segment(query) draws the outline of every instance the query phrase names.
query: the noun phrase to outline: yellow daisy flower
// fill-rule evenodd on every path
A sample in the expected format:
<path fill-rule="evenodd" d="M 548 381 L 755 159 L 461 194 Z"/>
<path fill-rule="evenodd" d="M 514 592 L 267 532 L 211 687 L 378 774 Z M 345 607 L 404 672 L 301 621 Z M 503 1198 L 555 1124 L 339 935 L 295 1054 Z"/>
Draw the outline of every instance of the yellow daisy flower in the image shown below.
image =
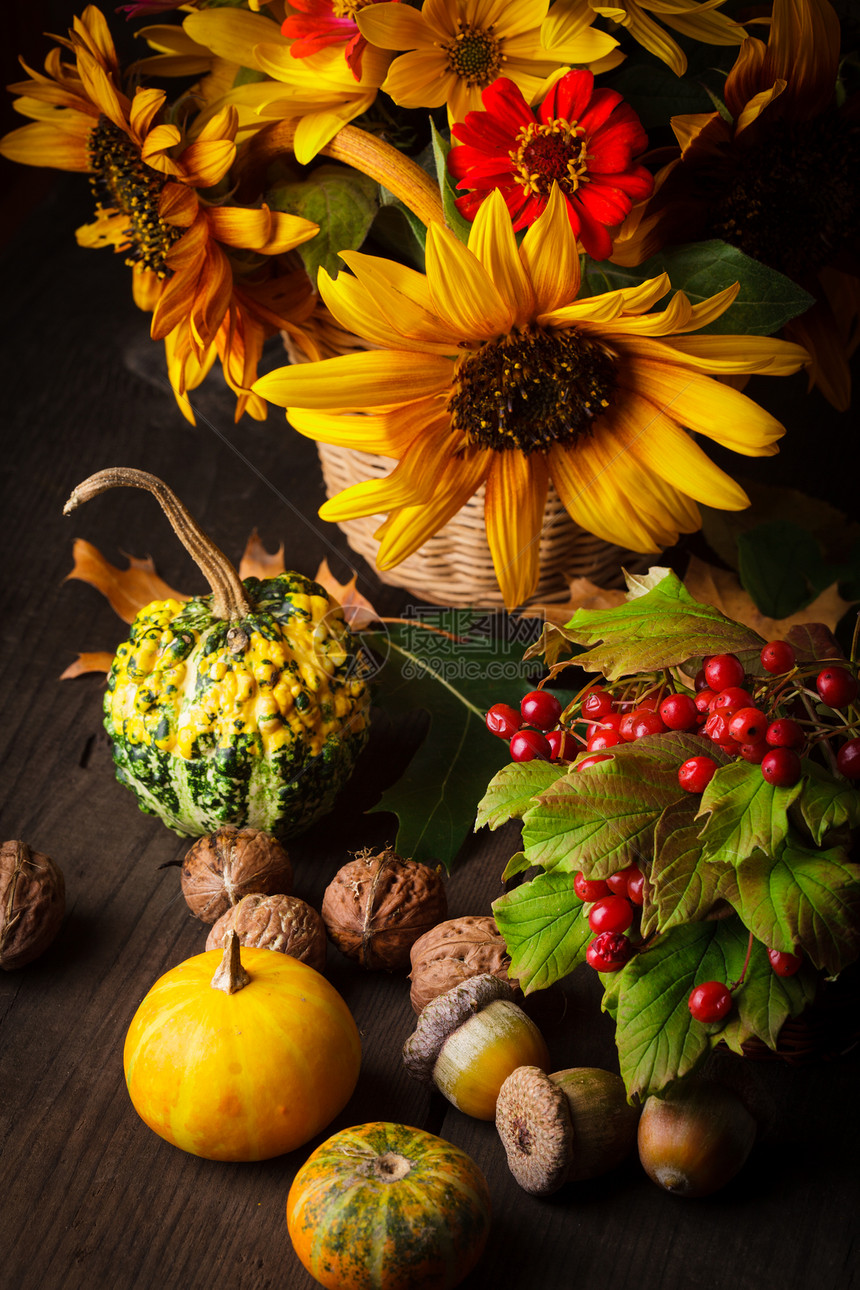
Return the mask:
<path fill-rule="evenodd" d="M 49 52 L 44 74 L 30 71 L 31 80 L 13 86 L 17 110 L 34 120 L 0 140 L 0 153 L 16 162 L 89 173 L 96 204 L 96 220 L 78 230 L 78 243 L 89 248 L 113 247 L 134 270 L 133 288 L 136 304 L 153 314 L 151 336 L 165 341 L 169 376 L 184 415 L 194 421 L 186 396 L 219 356 L 235 389 L 237 371 L 245 373 L 238 406 L 261 418 L 266 412 L 260 399 L 249 391 L 257 368 L 247 361 L 262 345 L 256 333 L 261 327 L 268 336 L 301 320 L 253 303 L 269 276 L 278 281 L 263 292 L 264 299 L 289 301 L 304 318 L 313 306 L 310 284 L 292 281 L 296 267 L 274 262 L 319 231 L 311 222 L 267 209 L 232 206 L 211 191 L 224 182 L 235 158 L 238 115 L 234 106 L 224 106 L 187 132 L 165 118 L 165 96 L 162 90 L 139 88 L 132 98 L 125 93 L 114 46 L 102 13 L 90 5 L 75 22 L 65 43 L 76 61 L 65 61 L 58 47 Z"/>
<path fill-rule="evenodd" d="M 399 463 L 385 479 L 361 482 L 328 501 L 319 513 L 330 521 L 384 513 L 377 562 L 382 570 L 403 561 L 445 524 L 484 483 L 487 538 L 506 605 L 513 608 L 534 593 L 538 577 L 538 542 L 550 478 L 575 523 L 610 542 L 642 552 L 659 551 L 700 526 L 698 503 L 729 510 L 748 506 L 747 494 L 694 443 L 690 430 L 747 456 L 772 455 L 784 427 L 754 402 L 714 377 L 739 373 L 789 374 L 805 363 L 807 353 L 797 345 L 760 336 L 688 335 L 722 315 L 737 294 L 734 286 L 695 306 L 679 291 L 664 309 L 648 313 L 671 288 L 666 274 L 638 285 L 579 300 L 580 259 L 563 197 L 554 184 L 547 209 L 517 244 L 503 197 L 495 190 L 479 210 L 466 247 L 444 225 L 430 225 L 426 246 L 427 275 L 356 251 L 342 255 L 353 274 L 320 275 L 319 291 L 335 319 L 375 347 L 362 352 L 274 371 L 255 382 L 254 391 L 286 409 L 290 424 L 308 437 L 387 455 Z"/>
<path fill-rule="evenodd" d="M 447 103 L 449 123 L 461 122 L 468 111 L 482 108 L 481 91 L 501 75 L 515 82 L 529 103 L 544 89 L 546 78 L 572 62 L 582 65 L 598 63 L 617 51 L 617 40 L 591 27 L 592 18 L 584 0 L 570 0 L 585 20 L 559 38 L 552 52 L 542 44 L 541 28 L 548 15 L 549 0 L 425 0 L 419 11 L 404 3 L 377 3 L 356 13 L 356 23 L 371 45 L 394 51 L 409 51 L 395 58 L 381 87 L 397 104 L 410 108 L 437 108 Z"/>
<path fill-rule="evenodd" d="M 361 77 L 358 81 L 343 56 L 342 47 L 330 47 L 304 58 L 294 58 L 290 50 L 296 42 L 283 37 L 277 24 L 265 16 L 234 9 L 209 9 L 190 14 L 183 22 L 183 28 L 192 41 L 209 49 L 222 60 L 265 73 L 268 79 L 239 86 L 226 95 L 223 101 L 246 113 L 256 114 L 256 129 L 271 120 L 295 120 L 297 125 L 294 142 L 295 155 L 300 164 L 307 164 L 345 125 L 371 108 L 391 60 L 390 52 L 368 48 L 362 61 Z M 242 126 L 247 126 L 247 117 L 243 115 Z"/>
<path fill-rule="evenodd" d="M 598 0 L 586 0 L 594 16 L 599 16 L 623 27 L 637 43 L 664 62 L 680 77 L 686 72 L 687 59 L 682 49 L 660 23 L 665 24 L 684 36 L 709 45 L 736 45 L 742 42 L 746 34 L 745 29 L 719 10 L 725 0 L 614 0 L 606 5 Z M 543 41 L 550 49 L 568 37 L 571 24 L 579 19 L 581 0 L 558 0 L 543 31 Z"/>

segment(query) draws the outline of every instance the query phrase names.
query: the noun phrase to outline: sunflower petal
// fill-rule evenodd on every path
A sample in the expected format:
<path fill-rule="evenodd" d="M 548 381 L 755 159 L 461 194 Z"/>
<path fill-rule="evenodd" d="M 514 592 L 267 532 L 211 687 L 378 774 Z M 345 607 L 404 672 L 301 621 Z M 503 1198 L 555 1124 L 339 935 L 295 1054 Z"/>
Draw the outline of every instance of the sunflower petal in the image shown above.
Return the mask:
<path fill-rule="evenodd" d="M 534 288 L 537 311 L 547 313 L 575 299 L 580 285 L 580 263 L 576 239 L 571 227 L 566 203 L 558 185 L 553 183 L 546 210 L 528 229 L 520 247 L 520 256 Z"/>
<path fill-rule="evenodd" d="M 381 413 L 351 414 L 289 407 L 288 418 L 291 426 L 306 437 L 338 446 L 347 447 L 396 459 L 400 458 L 418 433 L 423 433 L 425 425 L 431 432 L 451 421 L 438 399 L 415 401 L 400 408 Z"/>
<path fill-rule="evenodd" d="M 284 367 L 260 377 L 252 388 L 269 402 L 284 407 L 331 408 L 333 402 L 343 410 L 401 404 L 441 392 L 449 387 L 452 369 L 451 360 L 431 355 L 423 355 L 419 360 L 414 353 L 395 351 L 388 352 L 366 351 L 339 356 L 312 363 Z"/>
<path fill-rule="evenodd" d="M 469 235 L 468 246 L 484 266 L 504 299 L 512 315 L 514 325 L 520 326 L 533 316 L 536 303 L 531 283 L 520 258 L 508 211 L 501 193 L 495 188 L 481 206 L 476 216 Z"/>
<path fill-rule="evenodd" d="M 364 480 L 346 489 L 323 504 L 319 511 L 320 518 L 332 522 L 386 513 L 403 506 L 423 503 L 450 458 L 453 440 L 447 419 L 432 430 L 425 426 L 421 435 L 415 438 L 391 473 L 383 478 Z"/>
<path fill-rule="evenodd" d="M 509 450 L 495 454 L 487 480 L 485 496 L 485 513 L 487 537 L 498 582 L 507 608 L 511 609 L 524 603 L 536 590 L 539 576 L 540 534 L 545 510 L 549 476 L 545 457 L 537 452 L 527 457 L 518 451 Z"/>
<path fill-rule="evenodd" d="M 452 231 L 440 225 L 431 224 L 427 234 L 426 247 L 427 275 L 435 311 L 444 318 L 456 337 L 464 340 L 487 339 L 508 331 L 512 323 L 513 313 L 476 255 L 463 245 Z"/>
<path fill-rule="evenodd" d="M 434 484 L 433 494 L 424 505 L 403 507 L 392 513 L 376 532 L 375 536 L 380 542 L 376 562 L 379 569 L 384 570 L 394 566 L 415 552 L 431 537 L 444 527 L 481 486 L 487 476 L 493 455 L 491 450 L 477 450 L 473 449 L 451 459 Z"/>
<path fill-rule="evenodd" d="M 777 452 L 776 442 L 785 432 L 781 423 L 745 395 L 712 378 L 668 365 L 636 360 L 626 373 L 625 384 L 636 393 L 644 396 L 662 412 L 693 432 L 702 434 L 732 450 L 748 456 L 770 456 Z"/>

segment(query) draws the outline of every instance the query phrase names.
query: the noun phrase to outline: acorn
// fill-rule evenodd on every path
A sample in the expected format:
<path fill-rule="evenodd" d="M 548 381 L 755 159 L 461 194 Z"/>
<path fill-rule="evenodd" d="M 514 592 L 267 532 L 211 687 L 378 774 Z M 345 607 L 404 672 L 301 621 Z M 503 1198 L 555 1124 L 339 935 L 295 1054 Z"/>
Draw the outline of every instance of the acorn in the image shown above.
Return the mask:
<path fill-rule="evenodd" d="M 548 1065 L 548 1052 L 545 1041 L 536 1025 L 514 1001 L 514 987 L 488 972 L 470 978 L 431 1000 L 419 1015 L 415 1030 L 403 1046 L 403 1061 L 409 1074 L 426 1083 L 431 1083 L 459 1110 L 478 1119 L 494 1119 L 499 1089 L 512 1071 L 524 1064 Z"/>
<path fill-rule="evenodd" d="M 505 1150 L 510 1171 L 523 1190 L 535 1195 L 549 1195 L 565 1183 L 596 1177 L 613 1169 L 632 1153 L 636 1143 L 639 1109 L 628 1102 L 624 1083 L 619 1075 L 597 1068 L 572 1068 L 549 1074 L 535 1066 L 524 1066 L 513 1071 L 500 1088 L 496 1109 L 496 1127 Z"/>
<path fill-rule="evenodd" d="M 645 1101 L 638 1129 L 639 1158 L 648 1176 L 663 1189 L 680 1196 L 695 1197 L 709 1195 L 729 1182 L 743 1166 L 753 1146 L 757 1131 L 756 1121 L 739 1097 L 729 1088 L 714 1081 L 702 1080 L 675 1083 L 661 1096 L 651 1096 Z"/>

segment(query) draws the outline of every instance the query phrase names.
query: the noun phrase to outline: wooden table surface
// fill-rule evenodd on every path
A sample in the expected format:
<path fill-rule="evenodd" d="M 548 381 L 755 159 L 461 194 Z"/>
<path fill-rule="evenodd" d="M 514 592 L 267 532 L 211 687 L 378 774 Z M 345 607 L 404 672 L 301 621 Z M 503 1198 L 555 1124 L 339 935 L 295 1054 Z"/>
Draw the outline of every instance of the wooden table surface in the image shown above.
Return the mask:
<path fill-rule="evenodd" d="M 77 249 L 72 230 L 88 217 L 86 180 L 65 175 L 23 220 L 4 251 L 3 438 L 2 833 L 50 854 L 65 872 L 69 908 L 61 932 L 48 952 L 24 969 L 0 974 L 0 1284 L 4 1290 L 276 1290 L 308 1290 L 312 1283 L 292 1252 L 283 1213 L 294 1172 L 320 1138 L 288 1156 L 258 1164 L 218 1164 L 186 1155 L 154 1135 L 134 1113 L 124 1085 L 121 1057 L 125 1032 L 139 1001 L 163 971 L 203 949 L 207 929 L 187 912 L 175 866 L 190 845 L 138 810 L 133 797 L 116 783 L 101 722 L 102 677 L 58 679 L 79 650 L 115 648 L 123 627 L 98 592 L 67 577 L 74 538 L 86 537 L 111 560 L 151 554 L 169 584 L 201 592 L 200 576 L 174 540 L 153 499 L 132 489 L 98 499 L 67 519 L 61 509 L 73 486 L 96 469 L 121 463 L 152 471 L 174 484 L 200 522 L 236 561 L 255 525 L 268 548 L 285 543 L 287 563 L 312 574 L 324 556 L 342 578 L 353 564 L 341 533 L 315 519 L 322 488 L 313 444 L 288 430 L 278 410 L 265 423 L 233 422 L 231 398 L 216 376 L 197 396 L 198 426 L 181 419 L 165 380 L 161 350 L 148 339 L 147 318 L 131 304 L 128 274 L 118 257 Z M 857 1284 L 857 1052 L 800 1066 L 717 1057 L 716 1074 L 743 1088 L 761 1115 L 761 1137 L 736 1181 L 709 1199 L 688 1202 L 666 1195 L 647 1179 L 636 1160 L 594 1183 L 569 1185 L 547 1200 L 529 1197 L 512 1181 L 493 1125 L 470 1120 L 405 1075 L 399 1051 L 413 1024 L 406 977 L 361 971 L 330 947 L 327 973 L 352 1010 L 362 1034 L 363 1068 L 354 1097 L 330 1129 L 376 1119 L 406 1122 L 441 1134 L 471 1154 L 489 1178 L 495 1217 L 485 1257 L 464 1285 L 519 1290 L 729 1288 L 733 1290 L 847 1290 Z M 391 839 L 391 816 L 366 814 L 392 750 L 383 730 L 336 813 L 292 845 L 296 893 L 318 906 L 324 887 L 352 849 Z M 600 1013 L 590 972 L 581 968 L 564 987 L 531 998 L 527 1006 L 547 1036 L 555 1067 L 615 1064 L 611 1025 Z M 451 915 L 487 913 L 519 834 L 511 827 L 469 839 L 448 886 Z M 399 612 L 408 597 L 383 587 L 360 561 L 361 587 L 384 613 Z M 799 441 L 776 469 L 803 488 L 815 464 Z M 799 377 L 788 400 L 806 398 Z"/>

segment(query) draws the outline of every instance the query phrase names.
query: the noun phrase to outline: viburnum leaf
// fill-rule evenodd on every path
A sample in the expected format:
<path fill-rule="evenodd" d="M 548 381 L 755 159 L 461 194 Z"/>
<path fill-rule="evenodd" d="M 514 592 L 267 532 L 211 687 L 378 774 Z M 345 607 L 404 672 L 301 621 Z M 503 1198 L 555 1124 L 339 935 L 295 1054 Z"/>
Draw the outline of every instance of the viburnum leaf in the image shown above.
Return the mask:
<path fill-rule="evenodd" d="M 801 792 L 794 809 L 800 816 L 815 843 L 822 846 L 829 834 L 843 830 L 860 828 L 860 794 L 855 786 L 844 780 L 837 780 L 829 776 L 816 764 L 809 762 L 805 767 L 806 772 Z"/>
<path fill-rule="evenodd" d="M 413 715 L 418 708 L 428 712 L 430 720 L 428 732 L 400 778 L 384 792 L 374 811 L 392 811 L 400 821 L 395 846 L 400 854 L 431 863 L 442 863 L 450 870 L 459 847 L 472 828 L 476 808 L 491 778 L 509 758 L 507 744 L 487 732 L 484 713 L 498 697 L 497 667 L 503 658 L 510 661 L 510 647 L 481 634 L 468 632 L 460 616 L 442 610 L 412 622 L 390 622 L 384 634 L 364 636 L 386 658 L 377 678 L 377 703 L 391 715 Z M 447 621 L 458 628 L 457 637 L 443 629 Z M 529 687 L 522 681 L 520 691 L 524 695 Z M 434 624 L 443 630 L 428 630 Z"/>
<path fill-rule="evenodd" d="M 678 768 L 687 758 L 702 752 L 702 740 L 697 736 L 674 731 L 612 748 L 612 758 L 561 778 L 544 791 L 523 817 L 523 848 L 531 864 L 570 872 L 581 869 L 588 878 L 601 878 L 651 855 L 653 829 L 664 810 L 679 797 Z M 728 760 L 716 747 L 712 754 L 717 762 Z"/>
<path fill-rule="evenodd" d="M 693 797 L 671 803 L 662 814 L 655 828 L 653 860 L 647 877 L 641 927 L 643 938 L 655 931 L 663 932 L 674 926 L 705 919 L 720 898 L 719 882 L 728 866 L 718 861 L 704 859 L 700 836 L 701 822 L 696 818 L 698 802 Z"/>
<path fill-rule="evenodd" d="M 506 764 L 491 780 L 478 806 L 474 830 L 486 826 L 493 831 L 511 819 L 520 818 L 533 804 L 535 798 L 568 772 L 568 765 L 536 760 L 528 762 Z"/>
<path fill-rule="evenodd" d="M 798 972 L 787 978 L 780 977 L 773 971 L 767 955 L 767 947 L 756 940 L 753 944 L 749 962 L 742 986 L 734 993 L 735 1007 L 717 1037 L 736 1053 L 742 1053 L 744 1043 L 753 1038 L 759 1039 L 772 1049 L 776 1047 L 780 1032 L 786 1020 L 801 1014 L 814 1000 L 819 980 L 818 975 L 809 963 L 804 963 Z"/>
<path fill-rule="evenodd" d="M 744 761 L 736 761 L 717 770 L 702 794 L 699 818 L 706 818 L 701 830 L 704 859 L 716 856 L 735 865 L 758 848 L 774 854 L 789 832 L 788 809 L 800 795 L 803 786 L 800 781 L 792 787 L 776 787 L 764 779 L 758 766 Z"/>
<path fill-rule="evenodd" d="M 515 876 L 529 869 L 530 867 L 529 863 L 523 852 L 519 852 L 511 856 L 501 876 L 502 882 L 506 882 Z"/>
<path fill-rule="evenodd" d="M 620 972 L 600 975 L 606 988 L 602 1007 L 615 1018 L 620 1071 L 630 1096 L 643 1097 L 658 1093 L 674 1080 L 689 1074 L 702 1062 L 720 1036 L 692 1018 L 687 1003 L 694 985 L 711 979 L 730 983 L 740 977 L 749 944 L 748 934 L 736 917 L 677 926 L 636 954 Z"/>
<path fill-rule="evenodd" d="M 567 975 L 580 963 L 585 961 L 585 949 L 594 937 L 583 902 L 575 894 L 570 874 L 557 871 L 549 874 L 541 874 L 497 899 L 492 906 L 493 914 L 511 957 L 510 974 L 518 980 L 525 993 L 546 988 Z"/>
<path fill-rule="evenodd" d="M 793 625 L 786 638 L 793 647 L 798 658 L 806 660 L 831 660 L 844 658 L 844 652 L 830 629 L 823 622 L 813 622 Z"/>
<path fill-rule="evenodd" d="M 836 975 L 860 954 L 860 866 L 850 861 L 844 848 L 814 849 L 792 842 L 782 846 L 778 856 L 757 852 L 737 865 L 735 893 L 723 888 L 726 899 L 730 900 L 748 928 L 769 948 L 791 952 L 800 951 L 817 967 Z"/>
<path fill-rule="evenodd" d="M 605 610 L 578 610 L 566 626 L 566 634 L 574 641 L 588 648 L 576 658 L 577 665 L 589 671 L 601 671 L 610 681 L 629 673 L 653 671 L 717 653 L 733 653 L 742 659 L 758 654 L 764 641 L 757 633 L 727 618 L 717 610 L 695 601 L 675 574 L 669 572 L 655 587 L 627 601 L 624 605 Z"/>

